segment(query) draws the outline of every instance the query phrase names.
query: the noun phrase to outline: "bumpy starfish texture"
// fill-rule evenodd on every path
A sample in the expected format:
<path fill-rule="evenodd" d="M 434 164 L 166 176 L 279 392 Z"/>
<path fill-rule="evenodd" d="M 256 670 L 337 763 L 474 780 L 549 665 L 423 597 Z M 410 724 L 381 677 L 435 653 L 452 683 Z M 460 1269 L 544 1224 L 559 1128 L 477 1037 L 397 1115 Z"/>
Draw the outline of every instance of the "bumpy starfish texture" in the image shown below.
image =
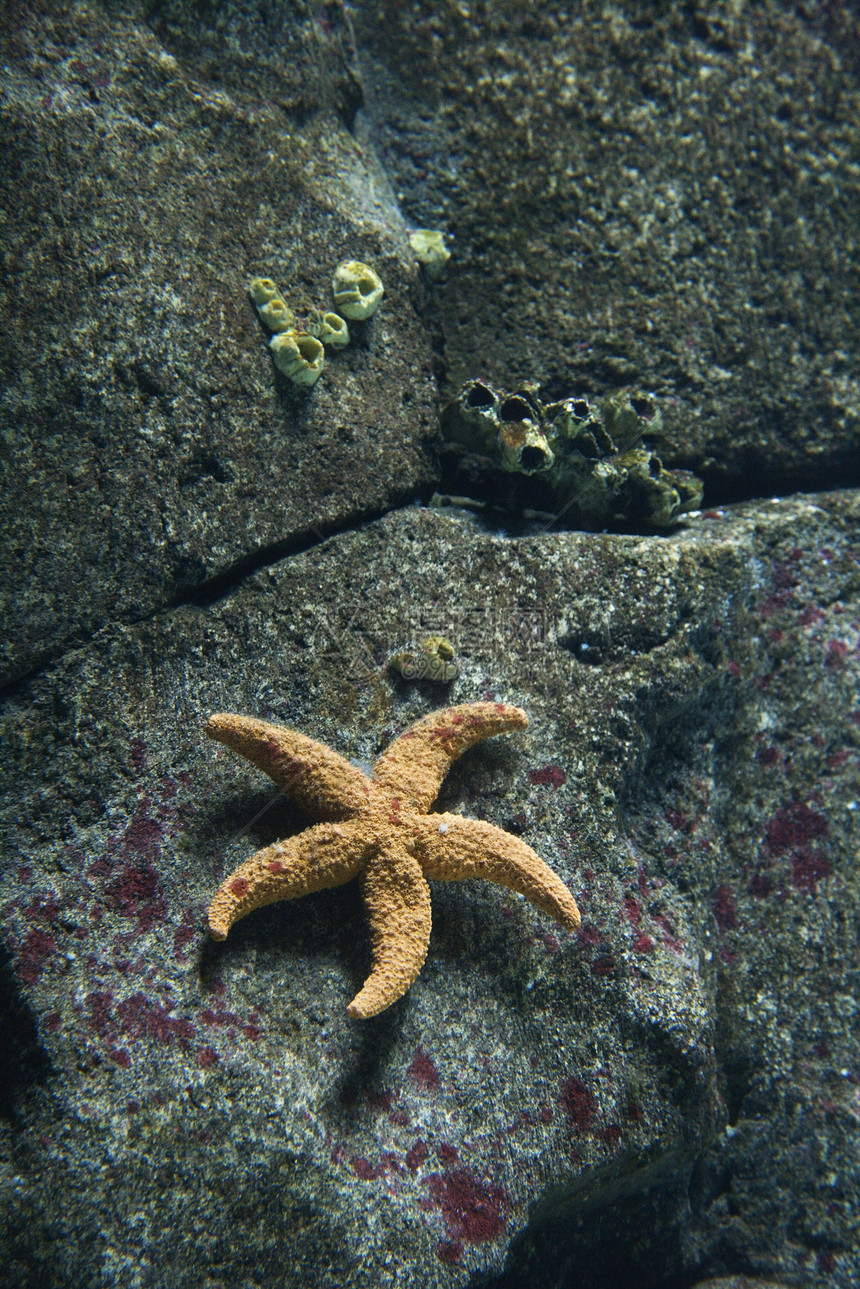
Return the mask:
<path fill-rule="evenodd" d="M 333 750 L 292 729 L 229 713 L 213 715 L 205 732 L 259 767 L 317 823 L 298 835 L 260 850 L 231 874 L 217 891 L 209 910 L 209 928 L 214 939 L 224 939 L 234 923 L 258 907 L 340 885 L 358 876 L 370 927 L 373 962 L 371 974 L 347 1009 L 351 1017 L 368 1018 L 386 1009 L 410 988 L 426 959 L 431 926 L 430 880 L 452 880 L 480 877 L 517 891 L 568 929 L 576 930 L 581 919 L 570 891 L 527 844 L 491 824 L 446 813 L 427 814 L 452 761 L 477 742 L 498 733 L 525 728 L 529 721 L 523 709 L 498 703 L 475 703 L 434 711 L 400 734 L 376 763 L 371 778 Z"/>

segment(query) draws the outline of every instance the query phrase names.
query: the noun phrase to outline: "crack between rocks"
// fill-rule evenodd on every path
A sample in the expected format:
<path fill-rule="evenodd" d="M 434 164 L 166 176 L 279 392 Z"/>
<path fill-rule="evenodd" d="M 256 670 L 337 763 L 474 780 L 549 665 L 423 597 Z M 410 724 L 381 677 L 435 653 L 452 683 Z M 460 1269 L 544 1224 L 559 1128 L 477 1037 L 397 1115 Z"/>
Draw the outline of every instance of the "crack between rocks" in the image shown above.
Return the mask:
<path fill-rule="evenodd" d="M 269 543 L 241 556 L 227 567 L 195 586 L 185 588 L 173 597 L 138 615 L 115 615 L 109 619 L 108 626 L 138 626 L 166 613 L 185 607 L 208 608 L 237 591 L 248 578 L 282 560 L 303 554 L 332 538 L 359 531 L 367 525 L 413 504 L 417 495 L 426 506 L 435 487 L 429 485 L 423 488 L 406 489 L 387 507 L 356 513 L 324 528 L 316 527 L 292 537 Z M 40 654 L 29 669 L 0 685 L 0 704 L 5 703 L 50 668 L 94 641 L 106 625 L 101 624 L 72 633 L 55 647 Z M 764 504 L 775 499 L 789 501 L 795 496 L 807 495 L 807 489 L 779 493 L 707 500 L 707 509 L 757 502 Z M 837 488 L 816 490 L 839 492 L 860 485 L 860 471 L 856 483 L 849 480 Z M 550 526 L 549 531 L 566 531 Z"/>
<path fill-rule="evenodd" d="M 73 632 L 55 647 L 42 652 L 27 671 L 0 685 L 0 703 L 6 702 L 48 670 L 70 655 L 90 645 L 103 630 L 114 626 L 133 627 L 149 622 L 162 615 L 185 607 L 208 608 L 237 591 L 248 578 L 285 559 L 303 554 L 333 538 L 357 531 L 391 513 L 404 509 L 426 490 L 408 489 L 388 507 L 353 514 L 340 521 L 267 544 L 241 556 L 228 566 L 197 585 L 184 588 L 174 596 L 139 614 L 114 614 L 107 622 Z"/>

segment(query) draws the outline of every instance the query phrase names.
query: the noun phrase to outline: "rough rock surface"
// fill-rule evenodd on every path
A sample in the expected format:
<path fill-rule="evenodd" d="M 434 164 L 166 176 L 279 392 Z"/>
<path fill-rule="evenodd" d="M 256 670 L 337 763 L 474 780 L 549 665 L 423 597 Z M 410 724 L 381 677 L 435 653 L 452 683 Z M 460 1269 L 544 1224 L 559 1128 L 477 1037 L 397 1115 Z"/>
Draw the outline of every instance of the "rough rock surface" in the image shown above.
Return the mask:
<path fill-rule="evenodd" d="M 708 4 L 551 7 L 513 3 L 355 3 L 40 0 L 3 6 L 2 170 L 3 702 L 0 708 L 0 1284 L 15 1289 L 377 1289 L 677 1289 L 692 1283 L 849 1289 L 860 1280 L 857 817 L 860 752 L 860 495 L 851 491 L 721 506 L 730 494 L 857 481 L 857 49 L 856 14 L 846 5 Z M 291 724 L 364 764 L 433 706 L 497 697 L 529 709 L 530 730 L 476 747 L 449 774 L 439 804 L 519 833 L 568 882 L 584 913 L 581 933 L 568 937 L 515 895 L 480 883 L 434 884 L 431 952 L 409 995 L 372 1022 L 352 1022 L 343 1009 L 368 970 L 369 944 L 354 886 L 257 911 L 216 947 L 205 935 L 204 911 L 222 876 L 260 845 L 306 823 L 257 771 L 202 737 L 209 713 L 231 708 Z M 484 528 L 469 511 L 422 508 L 435 477 L 436 390 L 480 373 L 501 382 L 540 377 L 553 395 L 643 383 L 664 400 L 666 461 L 706 475 L 711 507 L 666 537 Z M 274 373 L 245 286 L 253 272 L 320 303 L 340 257 L 371 260 L 387 284 L 383 307 L 303 399 Z M 455 644 L 460 676 L 449 684 L 408 683 L 385 663 L 436 632 Z M 407 219 L 457 235 L 446 278 L 428 289 L 407 247 Z"/>
<path fill-rule="evenodd" d="M 437 431 L 431 348 L 415 311 L 423 290 L 386 178 L 348 130 L 361 97 L 338 31 L 298 3 L 281 0 L 266 17 L 253 6 L 227 14 L 207 31 L 192 5 L 128 7 L 75 4 L 5 6 L 0 144 L 4 268 L 1 424 L 6 498 L 2 542 L 4 625 L 0 681 L 22 674 L 111 618 L 137 619 L 267 550 L 283 551 L 417 494 L 431 477 L 426 442 Z M 275 371 L 246 286 L 254 274 L 272 275 L 291 300 L 331 307 L 331 272 L 342 258 L 372 261 L 387 284 L 384 305 L 371 322 L 353 325 L 353 346 L 332 356 L 311 397 L 298 393 Z"/>
<path fill-rule="evenodd" d="M 479 375 L 501 385 L 540 379 L 554 398 L 639 383 L 665 401 L 664 458 L 701 474 L 725 499 L 782 489 L 860 481 L 860 321 L 857 314 L 860 177 L 856 156 L 856 124 L 860 107 L 860 26 L 856 6 L 722 2 L 596 4 L 434 3 L 430 0 L 356 0 L 356 25 L 371 133 L 410 222 L 443 229 L 454 238 L 446 282 L 435 288 L 449 369 L 448 391 Z"/>
<path fill-rule="evenodd" d="M 786 1289 L 786 1286 L 769 1280 L 767 1281 L 742 1275 L 712 1278 L 698 1282 L 691 1289 Z"/>
<path fill-rule="evenodd" d="M 6 704 L 3 739 L 10 776 L 5 826 L 15 859 L 4 874 L 3 923 L 14 1002 L 2 1048 L 12 1051 L 1 1179 L 7 1261 L 21 1286 L 43 1284 L 50 1255 L 54 1284 L 467 1285 L 478 1271 L 500 1275 L 499 1285 L 570 1286 L 653 1284 L 690 1267 L 752 1271 L 809 1286 L 849 1284 L 857 1266 L 856 1041 L 857 882 L 850 833 L 857 820 L 858 499 L 839 494 L 713 513 L 667 539 L 554 533 L 514 539 L 484 532 L 465 514 L 411 507 L 261 570 L 214 606 L 178 609 L 136 626 L 111 625 L 23 687 Z M 477 747 L 451 771 L 440 804 L 518 831 L 568 882 L 583 910 L 583 931 L 567 937 L 519 898 L 483 884 L 434 884 L 434 930 L 427 964 L 406 998 L 371 1023 L 351 1022 L 343 1010 L 368 966 L 368 943 L 354 886 L 258 911 L 217 947 L 206 941 L 202 912 L 223 874 L 262 842 L 303 826 L 257 771 L 201 737 L 205 716 L 225 707 L 296 725 L 363 763 L 431 706 L 496 696 L 527 706 L 530 731 Z M 434 628 L 457 644 L 462 675 L 449 685 L 408 684 L 386 666 L 387 654 Z"/>

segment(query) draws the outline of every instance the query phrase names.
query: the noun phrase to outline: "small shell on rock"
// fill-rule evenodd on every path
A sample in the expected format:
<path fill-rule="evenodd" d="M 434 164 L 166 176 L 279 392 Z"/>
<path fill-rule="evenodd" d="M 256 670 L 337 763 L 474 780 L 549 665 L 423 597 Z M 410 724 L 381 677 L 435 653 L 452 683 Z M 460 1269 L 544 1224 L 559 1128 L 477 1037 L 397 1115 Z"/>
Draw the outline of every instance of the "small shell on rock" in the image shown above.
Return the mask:
<path fill-rule="evenodd" d="M 376 311 L 385 289 L 376 271 L 366 264 L 358 261 L 348 261 L 340 264 L 335 272 L 332 284 L 334 302 L 341 314 L 348 319 L 361 320 L 369 317 Z"/>
<path fill-rule="evenodd" d="M 409 237 L 410 245 L 426 276 L 431 281 L 437 281 L 451 257 L 449 252 L 445 245 L 443 233 L 439 230 L 417 229 Z"/>
<path fill-rule="evenodd" d="M 350 335 L 346 321 L 339 315 L 330 311 L 322 314 L 311 330 L 321 342 L 335 349 L 345 348 L 350 342 Z"/>
<path fill-rule="evenodd" d="M 430 680 L 440 682 L 445 682 L 455 679 L 459 673 L 454 648 L 446 638 L 441 636 L 428 636 L 421 641 L 417 649 L 399 651 L 390 657 L 389 665 L 399 672 L 406 680 Z"/>
<path fill-rule="evenodd" d="M 324 349 L 319 340 L 306 333 L 284 332 L 271 337 L 270 346 L 276 367 L 298 386 L 309 387 L 314 384 L 323 370 L 324 362 Z"/>

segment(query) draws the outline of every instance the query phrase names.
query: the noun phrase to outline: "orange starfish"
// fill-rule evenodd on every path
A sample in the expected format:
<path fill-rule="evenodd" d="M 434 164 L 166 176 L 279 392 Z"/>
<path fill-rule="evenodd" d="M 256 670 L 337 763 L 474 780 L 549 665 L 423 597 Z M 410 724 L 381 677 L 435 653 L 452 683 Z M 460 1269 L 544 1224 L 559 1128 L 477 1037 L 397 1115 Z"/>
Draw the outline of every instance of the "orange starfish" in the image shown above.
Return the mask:
<path fill-rule="evenodd" d="M 372 973 L 347 1009 L 352 1017 L 367 1018 L 383 1011 L 406 992 L 419 974 L 428 950 L 431 925 L 431 900 L 427 879 L 452 880 L 480 877 L 517 891 L 572 931 L 580 925 L 579 911 L 570 891 L 527 844 L 491 824 L 446 813 L 428 814 L 451 762 L 481 739 L 506 731 L 525 728 L 529 721 L 523 709 L 499 703 L 475 703 L 434 711 L 404 731 L 377 761 L 371 778 L 330 748 L 294 730 L 227 712 L 212 716 L 205 732 L 245 757 L 262 770 L 312 818 L 326 821 L 257 852 L 224 881 L 208 909 L 211 936 L 223 940 L 235 922 L 260 906 L 343 884 L 358 875 L 370 925 L 373 960 Z"/>

